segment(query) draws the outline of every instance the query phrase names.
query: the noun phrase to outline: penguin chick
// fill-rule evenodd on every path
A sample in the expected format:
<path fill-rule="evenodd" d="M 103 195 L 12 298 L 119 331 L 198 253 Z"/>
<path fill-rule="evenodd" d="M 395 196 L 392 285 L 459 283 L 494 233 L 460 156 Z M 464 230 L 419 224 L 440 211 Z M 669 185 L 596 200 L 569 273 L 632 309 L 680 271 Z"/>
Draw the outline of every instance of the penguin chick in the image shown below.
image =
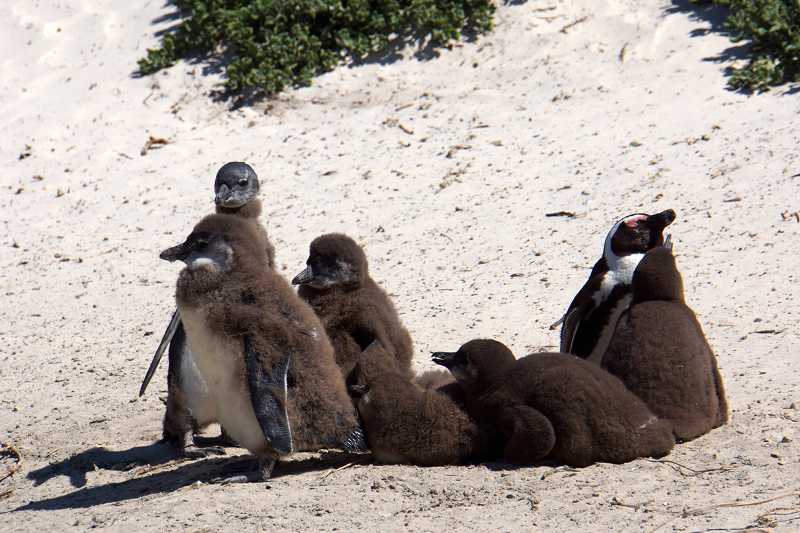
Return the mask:
<path fill-rule="evenodd" d="M 603 367 L 623 381 L 629 389 L 646 403 L 654 413 L 671 424 L 675 437 L 680 441 L 690 440 L 726 423 L 728 419 L 728 406 L 716 359 L 693 312 L 684 302 L 682 279 L 670 249 L 658 246 L 648 252 L 637 267 L 632 280 L 633 299 L 629 309 L 620 318 L 603 360 Z"/>
<path fill-rule="evenodd" d="M 162 426 L 162 440 L 185 453 L 187 431 L 192 430 L 195 446 L 231 446 L 235 445 L 223 428 L 219 437 L 206 437 L 195 434 L 202 428 L 217 421 L 215 410 L 208 397 L 208 390 L 193 361 L 191 352 L 186 345 L 185 334 L 179 315 L 176 311 L 151 362 L 140 389 L 139 397 L 143 395 L 154 373 L 167 346 L 169 346 L 168 357 L 168 390 L 166 408 Z M 257 197 L 260 185 L 257 175 L 250 165 L 242 162 L 229 162 L 222 166 L 217 173 L 214 184 L 216 212 L 236 215 L 251 222 L 265 244 L 268 268 L 274 268 L 274 248 L 270 242 L 265 228 L 258 222 L 262 209 L 262 203 Z M 196 455 L 202 452 L 192 452 Z"/>
<path fill-rule="evenodd" d="M 594 266 L 588 280 L 574 298 L 563 318 L 550 329 L 562 322 L 560 352 L 570 353 L 600 364 L 617 320 L 630 303 L 630 287 L 632 275 L 637 264 L 648 250 L 664 244 L 663 230 L 675 220 L 675 212 L 669 209 L 653 215 L 639 213 L 626 216 L 613 225 L 604 242 L 603 254 Z"/>
<path fill-rule="evenodd" d="M 669 425 L 654 415 L 641 400 L 627 390 L 621 381 L 592 363 L 568 354 L 556 353 L 533 354 L 516 360 L 508 348 L 496 341 L 479 339 L 468 342 L 455 353 L 434 353 L 433 361 L 448 368 L 464 389 L 467 412 L 480 423 L 493 425 L 501 437 L 505 458 L 513 463 L 526 464 L 550 457 L 572 466 L 583 467 L 598 461 L 620 463 L 646 456 L 663 456 L 673 448 L 674 440 Z"/>
<path fill-rule="evenodd" d="M 254 225 L 238 216 L 215 214 L 202 219 L 184 242 L 161 253 L 162 260 L 182 260 L 186 265 L 179 275 L 176 290 L 176 300 L 195 364 L 207 386 L 219 420 L 230 436 L 259 459 L 259 469 L 244 478 L 233 478 L 229 481 L 263 480 L 269 477 L 276 460 L 295 451 L 315 450 L 325 447 L 337 447 L 352 451 L 364 449 L 363 437 L 341 375 L 334 361 L 332 347 L 311 308 L 296 296 L 289 285 L 273 269 L 265 269 L 266 245 Z"/>
<path fill-rule="evenodd" d="M 376 461 L 383 463 L 409 463 L 424 466 L 459 464 L 480 459 L 486 451 L 486 438 L 475 422 L 449 396 L 432 389 L 423 389 L 411 382 L 405 374 L 390 371 L 371 376 L 366 384 L 350 387 L 359 395 L 356 404 L 363 423 L 369 446 Z M 380 357 L 376 352 L 383 351 L 383 347 L 375 341 L 365 352 L 367 357 L 373 356 Z"/>
<path fill-rule="evenodd" d="M 347 235 L 333 233 L 318 237 L 311 244 L 306 268 L 292 280 L 292 285 L 299 285 L 298 293 L 301 298 L 310 304 L 322 321 L 335 350 L 336 361 L 349 384 L 358 383 L 357 368 L 365 349 L 377 339 L 395 362 L 381 370 L 396 370 L 410 379 L 413 347 L 409 333 L 403 326 L 389 297 L 369 275 L 366 255 L 360 246 Z"/>

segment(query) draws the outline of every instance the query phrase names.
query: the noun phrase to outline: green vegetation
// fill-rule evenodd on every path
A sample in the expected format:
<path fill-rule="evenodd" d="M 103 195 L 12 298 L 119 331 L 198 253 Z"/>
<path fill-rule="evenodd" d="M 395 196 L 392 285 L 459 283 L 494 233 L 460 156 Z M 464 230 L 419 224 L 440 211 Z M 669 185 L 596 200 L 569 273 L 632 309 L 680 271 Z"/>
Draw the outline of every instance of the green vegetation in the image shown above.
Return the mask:
<path fill-rule="evenodd" d="M 491 29 L 494 7 L 491 0 L 173 0 L 183 17 L 175 29 L 164 36 L 160 48 L 148 50 L 147 57 L 138 61 L 141 74 L 151 74 L 190 54 L 221 60 L 227 89 L 233 92 L 253 90 L 271 94 L 278 92 L 286 87 L 309 85 L 313 76 L 332 69 L 346 59 L 361 59 L 386 49 L 393 40 L 418 40 L 434 48 L 447 45 L 465 32 L 482 32 Z"/>
<path fill-rule="evenodd" d="M 713 0 L 713 3 L 729 6 L 730 11 L 724 26 L 731 32 L 731 38 L 733 42 L 750 41 L 752 45 L 748 66 L 734 69 L 729 83 L 733 88 L 748 91 L 761 91 L 768 90 L 770 86 L 792 81 L 800 81 L 800 0 Z"/>

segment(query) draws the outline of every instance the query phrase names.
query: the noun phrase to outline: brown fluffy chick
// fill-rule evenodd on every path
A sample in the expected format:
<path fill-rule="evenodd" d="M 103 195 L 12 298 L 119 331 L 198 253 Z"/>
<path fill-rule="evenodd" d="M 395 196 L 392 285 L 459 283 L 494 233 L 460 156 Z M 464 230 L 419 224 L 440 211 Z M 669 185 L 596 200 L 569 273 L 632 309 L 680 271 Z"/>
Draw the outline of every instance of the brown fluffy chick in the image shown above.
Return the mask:
<path fill-rule="evenodd" d="M 716 359 L 693 312 L 684 302 L 682 279 L 670 249 L 659 246 L 648 252 L 636 268 L 632 281 L 633 300 L 629 309 L 621 316 L 602 363 L 603 367 L 623 381 L 629 389 L 643 400 L 654 413 L 671 424 L 676 438 L 681 441 L 690 440 L 726 423 L 728 419 L 728 406 Z"/>
<path fill-rule="evenodd" d="M 411 382 L 406 375 L 393 371 L 365 375 L 365 384 L 352 386 L 351 391 L 358 397 L 356 403 L 365 431 L 369 446 L 376 461 L 383 463 L 409 463 L 424 466 L 460 464 L 481 459 L 487 451 L 487 439 L 478 426 L 457 403 L 447 395 L 434 389 L 425 389 Z M 365 350 L 366 358 L 378 360 L 385 356 L 385 350 L 377 341 Z"/>
<path fill-rule="evenodd" d="M 652 413 L 642 401 L 625 388 L 622 382 L 594 364 L 569 354 L 555 353 L 533 354 L 517 360 L 506 346 L 496 341 L 478 339 L 467 343 L 454 353 L 434 353 L 433 360 L 449 369 L 464 389 L 467 411 L 479 423 L 493 426 L 502 439 L 503 456 L 512 463 L 529 464 L 549 456 L 570 466 L 583 467 L 596 462 L 624 463 L 639 457 L 665 455 L 672 449 L 674 442 L 670 426 Z"/>
<path fill-rule="evenodd" d="M 169 365 L 167 378 L 168 388 L 166 409 L 162 426 L 162 439 L 185 454 L 186 436 L 190 429 L 196 446 L 235 445 L 223 429 L 218 437 L 207 437 L 196 434 L 200 429 L 216 421 L 216 413 L 208 401 L 206 388 L 198 376 L 191 354 L 186 345 L 184 328 L 176 312 L 154 357 L 140 390 L 140 396 L 143 394 L 158 365 L 167 343 L 169 347 L 168 354 Z M 236 215 L 252 223 L 265 247 L 267 268 L 274 268 L 275 252 L 264 227 L 259 221 L 262 210 L 262 202 L 258 197 L 260 182 L 253 168 L 245 162 L 229 162 L 222 166 L 216 174 L 214 185 L 216 213 Z M 203 455 L 195 450 L 194 455 Z"/>
<path fill-rule="evenodd" d="M 247 477 L 231 479 L 237 481 L 268 479 L 277 459 L 293 452 L 333 447 L 354 450 L 363 449 L 363 436 L 341 375 L 334 361 L 332 347 L 319 320 L 309 306 L 297 297 L 283 278 L 271 269 L 265 269 L 266 247 L 262 237 L 250 223 L 237 215 L 209 215 L 198 223 L 185 242 L 162 252 L 162 259 L 187 263 L 178 278 L 176 298 L 190 349 L 217 411 L 218 419 L 232 438 L 259 458 L 259 469 Z"/>
<path fill-rule="evenodd" d="M 391 356 L 388 361 L 389 366 L 381 367 L 383 371 L 396 371 L 410 379 L 413 348 L 411 337 L 401 322 L 394 306 L 386 293 L 369 275 L 366 255 L 361 247 L 347 235 L 333 233 L 318 237 L 311 244 L 306 268 L 292 280 L 292 284 L 299 285 L 298 293 L 301 298 L 310 304 L 322 321 L 334 347 L 336 361 L 349 384 L 363 384 L 365 380 L 358 378 L 360 359 L 367 356 L 365 350 L 376 339 Z"/>

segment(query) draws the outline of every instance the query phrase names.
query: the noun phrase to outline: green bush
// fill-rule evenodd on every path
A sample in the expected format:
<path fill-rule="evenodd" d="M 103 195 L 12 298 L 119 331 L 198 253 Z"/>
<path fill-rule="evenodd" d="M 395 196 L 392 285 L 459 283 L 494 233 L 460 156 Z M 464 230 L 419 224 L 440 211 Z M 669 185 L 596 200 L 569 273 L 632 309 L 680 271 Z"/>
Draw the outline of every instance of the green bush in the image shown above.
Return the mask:
<path fill-rule="evenodd" d="M 464 32 L 482 32 L 491 28 L 494 9 L 491 0 L 174 0 L 182 18 L 176 28 L 164 36 L 160 48 L 148 49 L 146 58 L 139 60 L 140 74 L 151 74 L 190 54 L 197 54 L 207 58 L 222 59 L 226 88 L 233 92 L 252 90 L 273 94 L 289 86 L 309 85 L 313 76 L 332 69 L 346 59 L 361 59 L 385 49 L 393 39 L 424 41 L 432 47 L 445 46 Z"/>
<path fill-rule="evenodd" d="M 770 86 L 792 81 L 800 81 L 800 0 L 714 0 L 714 3 L 728 6 L 730 11 L 725 23 L 726 28 L 731 32 L 731 39 L 735 42 L 748 40 L 752 43 L 750 61 L 746 66 L 734 69 L 729 83 L 733 88 L 748 91 L 766 91 Z"/>

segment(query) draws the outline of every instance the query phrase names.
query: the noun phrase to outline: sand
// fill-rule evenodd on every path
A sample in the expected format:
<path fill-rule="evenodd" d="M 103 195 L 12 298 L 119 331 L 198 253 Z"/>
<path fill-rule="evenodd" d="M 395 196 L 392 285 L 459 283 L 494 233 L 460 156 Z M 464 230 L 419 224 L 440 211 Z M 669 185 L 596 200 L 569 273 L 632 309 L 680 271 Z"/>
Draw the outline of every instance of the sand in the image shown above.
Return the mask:
<path fill-rule="evenodd" d="M 738 60 L 728 38 L 717 32 L 719 12 L 699 16 L 686 2 L 617 0 L 533 1 L 499 6 L 494 33 L 425 61 L 406 57 L 341 68 L 266 103 L 234 110 L 210 97 L 220 79 L 203 64 L 185 63 L 151 77 L 134 77 L 135 62 L 172 22 L 162 2 L 5 0 L 0 6 L 0 75 L 1 173 L 0 440 L 15 445 L 23 456 L 22 470 L 0 482 L 3 531 L 81 530 L 294 531 L 718 531 L 754 527 L 787 531 L 800 529 L 800 390 L 798 386 L 798 258 L 800 191 L 800 101 L 791 85 L 753 98 L 726 90 L 724 68 Z M 468 339 L 484 336 L 502 339 L 519 355 L 557 345 L 557 333 L 546 327 L 560 317 L 599 253 L 612 221 L 630 212 L 675 208 L 679 217 L 671 228 L 688 302 L 696 311 L 719 360 L 732 409 L 731 424 L 675 449 L 663 462 L 641 459 L 624 465 L 599 464 L 577 471 L 549 466 L 515 469 L 502 464 L 433 468 L 373 465 L 363 458 L 332 453 L 300 455 L 278 467 L 270 484 L 220 486 L 207 483 L 231 458 L 175 461 L 157 441 L 166 390 L 166 365 L 162 365 L 145 397 L 136 398 L 141 379 L 173 308 L 173 287 L 179 267 L 158 260 L 158 251 L 181 241 L 200 217 L 213 209 L 211 187 L 215 169 L 228 160 L 248 160 L 260 174 L 267 224 L 281 273 L 289 279 L 303 267 L 309 242 L 322 232 L 345 231 L 366 246 L 374 277 L 390 291 L 415 341 L 417 370 L 430 368 L 429 352 L 454 349 Z M 150 135 L 170 142 L 139 154 Z M 14 463 L 5 455 L 0 475 Z"/>

